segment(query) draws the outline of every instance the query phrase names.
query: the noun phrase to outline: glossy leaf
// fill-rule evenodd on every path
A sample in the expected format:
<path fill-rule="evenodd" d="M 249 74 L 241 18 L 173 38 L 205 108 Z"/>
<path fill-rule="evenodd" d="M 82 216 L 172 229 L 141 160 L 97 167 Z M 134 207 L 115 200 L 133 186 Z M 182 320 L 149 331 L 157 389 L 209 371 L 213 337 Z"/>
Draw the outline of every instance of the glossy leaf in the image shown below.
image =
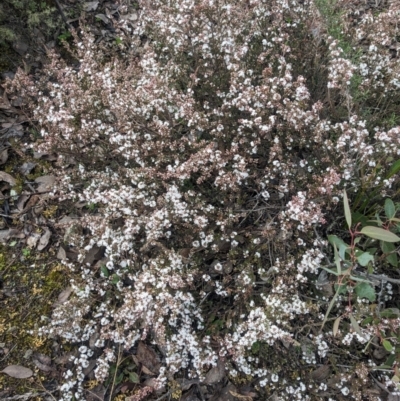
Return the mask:
<path fill-rule="evenodd" d="M 387 242 L 396 242 L 400 241 L 400 237 L 399 237 L 395 234 L 387 230 L 377 227 L 369 226 L 367 226 L 362 228 L 361 233 L 371 238 Z"/>

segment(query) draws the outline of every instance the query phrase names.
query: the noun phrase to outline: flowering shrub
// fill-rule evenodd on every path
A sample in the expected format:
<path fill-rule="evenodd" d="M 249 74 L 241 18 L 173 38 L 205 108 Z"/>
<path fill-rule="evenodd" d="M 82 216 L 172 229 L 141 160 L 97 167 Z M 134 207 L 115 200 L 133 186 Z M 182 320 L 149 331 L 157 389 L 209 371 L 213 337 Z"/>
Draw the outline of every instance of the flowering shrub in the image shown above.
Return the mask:
<path fill-rule="evenodd" d="M 397 196 L 399 180 L 392 167 L 400 154 L 400 127 L 389 123 L 399 77 L 399 58 L 390 58 L 388 47 L 398 40 L 398 7 L 394 3 L 374 17 L 370 11 L 345 29 L 362 56 L 352 59 L 323 28 L 326 23 L 313 0 L 223 1 L 204 0 L 140 1 L 140 18 L 134 27 L 124 20 L 118 21 L 121 42 L 110 52 L 87 33 L 77 38 L 72 52 L 76 61 L 70 65 L 53 53 L 44 74 L 36 80 L 19 72 L 12 86 L 31 100 L 32 115 L 41 129 L 41 138 L 31 145 L 36 152 L 56 155 L 54 170 L 58 182 L 52 194 L 56 200 L 96 204 L 100 213 L 86 213 L 78 222 L 88 235 L 69 235 L 67 243 L 80 251 L 78 262 L 64 262 L 70 268 L 81 272 L 81 281 L 73 283 L 75 296 L 55 309 L 49 325 L 41 329 L 42 334 L 81 344 L 74 371 L 67 371 L 62 389 L 64 399 L 84 399 L 84 371 L 94 354 L 98 361 L 94 372 L 98 381 L 105 381 L 120 349 L 131 352 L 141 340 L 156 344 L 160 361 L 155 388 L 160 388 L 177 375 L 203 379 L 208 370 L 222 360 L 232 380 L 250 376 L 263 395 L 278 394 L 281 400 L 322 399 L 326 394 L 359 396 L 373 362 L 359 361 L 365 372 L 348 370 L 338 374 L 328 394 L 326 384 L 317 384 L 298 372 L 294 378 L 284 373 L 294 366 L 280 344 L 297 349 L 305 364 L 327 364 L 331 347 L 342 346 L 345 361 L 352 338 L 363 344 L 374 337 L 356 337 L 350 329 L 334 338 L 328 324 L 319 332 L 327 308 L 326 297 L 315 297 L 315 284 L 325 260 L 333 257 L 325 237 L 327 228 L 341 231 L 341 208 L 336 208 L 345 186 L 350 196 L 360 193 L 359 207 L 366 198 L 373 213 L 371 202 L 384 196 Z M 85 264 L 86 255 L 93 250 L 104 252 L 104 258 L 96 265 Z M 384 104 L 387 109 L 373 114 L 371 103 Z M 369 312 L 365 300 L 360 303 L 360 320 Z M 340 314 L 346 299 L 338 296 L 336 311 Z M 366 50 L 360 40 L 371 41 Z M 320 25 L 318 36 L 312 23 Z M 374 269 L 384 269 L 385 265 L 375 264 Z"/>

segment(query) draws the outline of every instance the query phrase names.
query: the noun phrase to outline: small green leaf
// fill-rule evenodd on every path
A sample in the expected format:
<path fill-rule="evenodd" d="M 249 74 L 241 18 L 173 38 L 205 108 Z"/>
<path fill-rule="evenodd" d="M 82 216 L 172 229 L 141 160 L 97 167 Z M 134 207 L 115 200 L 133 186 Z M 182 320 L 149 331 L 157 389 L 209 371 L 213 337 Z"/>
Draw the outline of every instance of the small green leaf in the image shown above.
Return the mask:
<path fill-rule="evenodd" d="M 339 254 L 343 261 L 344 259 L 345 261 L 345 254 L 350 248 L 350 246 L 348 245 L 341 239 L 335 235 L 328 235 L 328 239 L 331 244 L 337 246 Z"/>
<path fill-rule="evenodd" d="M 109 271 L 105 265 L 102 265 L 100 269 L 103 276 L 107 278 L 109 275 Z"/>
<path fill-rule="evenodd" d="M 354 212 L 352 216 L 353 218 L 353 224 L 361 223 L 363 226 L 366 225 L 367 225 L 368 219 L 367 217 L 359 212 Z"/>
<path fill-rule="evenodd" d="M 396 318 L 400 317 L 400 310 L 397 308 L 387 308 L 379 312 L 381 317 L 392 318 Z"/>
<path fill-rule="evenodd" d="M 370 261 L 371 263 L 374 259 L 373 255 L 367 252 L 365 252 L 358 256 L 357 255 L 357 260 L 360 265 L 363 266 L 367 266 Z"/>
<path fill-rule="evenodd" d="M 346 190 L 343 191 L 344 210 L 346 221 L 349 228 L 350 230 L 352 222 L 351 219 L 351 212 L 348 199 Z"/>
<path fill-rule="evenodd" d="M 391 354 L 393 355 L 389 355 L 387 360 L 385 361 L 385 365 L 389 366 L 391 368 L 395 362 L 396 360 L 396 355 Z"/>
<path fill-rule="evenodd" d="M 382 344 L 385 349 L 389 352 L 391 352 L 393 349 L 393 347 L 391 343 L 387 340 L 383 340 Z"/>
<path fill-rule="evenodd" d="M 392 266 L 396 268 L 398 267 L 398 258 L 397 253 L 392 253 L 386 256 L 386 258 L 387 262 Z"/>
<path fill-rule="evenodd" d="M 361 323 L 361 325 L 365 326 L 366 325 L 372 322 L 373 320 L 373 318 L 372 317 L 368 317 L 364 319 Z"/>
<path fill-rule="evenodd" d="M 361 282 L 355 286 L 355 291 L 358 297 L 361 298 L 367 298 L 368 300 L 372 302 L 375 300 L 376 296 L 374 288 L 369 283 Z"/>
<path fill-rule="evenodd" d="M 130 380 L 132 383 L 136 383 L 136 384 L 140 383 L 140 380 L 138 375 L 134 372 L 129 372 L 129 376 Z"/>
<path fill-rule="evenodd" d="M 380 242 L 382 252 L 385 254 L 385 258 L 388 263 L 394 267 L 398 267 L 398 259 L 396 251 L 396 246 L 392 243 L 381 241 L 381 244 Z"/>
<path fill-rule="evenodd" d="M 347 285 L 345 284 L 335 284 L 334 286 L 334 290 L 335 288 L 337 294 L 340 295 L 345 294 L 349 291 L 347 289 Z"/>
<path fill-rule="evenodd" d="M 386 217 L 390 220 L 391 219 L 395 216 L 396 211 L 395 206 L 392 200 L 388 198 L 388 199 L 385 200 L 385 206 L 384 204 L 385 213 Z"/>
<path fill-rule="evenodd" d="M 362 228 L 361 233 L 371 238 L 376 239 L 387 242 L 396 242 L 400 241 L 400 237 L 389 231 L 378 227 L 368 226 Z"/>
<path fill-rule="evenodd" d="M 117 284 L 120 280 L 120 278 L 117 274 L 113 274 L 111 278 L 111 283 L 113 284 Z"/>
<path fill-rule="evenodd" d="M 386 179 L 390 178 L 391 177 L 400 171 L 400 160 L 397 160 L 392 166 L 390 170 L 389 171 L 388 176 L 387 174 Z"/>

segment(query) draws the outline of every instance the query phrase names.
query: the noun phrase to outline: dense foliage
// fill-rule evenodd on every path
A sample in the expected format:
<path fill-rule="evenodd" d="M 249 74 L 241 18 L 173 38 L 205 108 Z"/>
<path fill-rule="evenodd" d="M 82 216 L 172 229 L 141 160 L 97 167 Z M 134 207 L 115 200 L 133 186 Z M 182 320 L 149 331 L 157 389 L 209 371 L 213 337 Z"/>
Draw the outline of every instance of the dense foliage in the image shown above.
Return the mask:
<path fill-rule="evenodd" d="M 30 100 L 32 116 L 41 130 L 31 147 L 37 152 L 55 155 L 54 172 L 58 180 L 52 195 L 60 202 L 83 202 L 97 209 L 74 223 L 77 228 L 65 244 L 80 251 L 79 262 L 64 262 L 67 267 L 81 272 L 81 281 L 73 283 L 75 295 L 55 310 L 48 325 L 40 330 L 44 336 L 59 336 L 80 346 L 74 369 L 66 372 L 62 390 L 65 399 L 85 399 L 83 370 L 97 357 L 96 379 L 104 382 L 119 360 L 119 353 L 134 350 L 140 340 L 156 345 L 160 364 L 154 373 L 157 389 L 181 376 L 204 379 L 208 370 L 222 361 L 231 380 L 252 380 L 264 400 L 273 394 L 281 400 L 331 400 L 346 396 L 376 400 L 380 399 L 371 387 L 372 377 L 378 378 L 391 392 L 396 386 L 400 317 L 397 302 L 391 298 L 393 282 L 396 286 L 398 224 L 400 131 L 398 122 L 400 69 L 398 53 L 400 6 L 395 1 L 381 9 L 355 13 L 346 2 L 335 4 L 321 0 L 156 0 L 139 2 L 139 19 L 134 23 L 118 21 L 119 39 L 112 50 L 104 48 L 89 34 L 75 35 L 76 45 L 70 49 L 75 61 L 68 64 L 54 53 L 39 81 L 19 71 L 12 88 Z M 330 382 L 321 384 L 310 371 L 321 373 L 321 366 L 333 370 Z M 97 265 L 85 263 L 90 252 L 104 252 L 104 257 Z M 387 351 L 382 362 L 370 355 L 383 345 Z M 343 209 L 344 188 L 350 200 Z"/>

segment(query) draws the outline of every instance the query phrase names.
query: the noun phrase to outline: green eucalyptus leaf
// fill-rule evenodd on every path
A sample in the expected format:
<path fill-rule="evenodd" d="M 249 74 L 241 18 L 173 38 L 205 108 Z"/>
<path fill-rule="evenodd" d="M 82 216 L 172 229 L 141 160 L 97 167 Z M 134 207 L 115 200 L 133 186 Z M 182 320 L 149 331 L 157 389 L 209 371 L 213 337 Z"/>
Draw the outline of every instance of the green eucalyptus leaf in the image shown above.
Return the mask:
<path fill-rule="evenodd" d="M 391 343 L 387 340 L 383 340 L 382 344 L 383 346 L 386 350 L 386 351 L 391 352 L 393 349 L 393 347 Z"/>
<path fill-rule="evenodd" d="M 345 260 L 346 252 L 348 252 L 350 250 L 350 246 L 348 245 L 341 239 L 335 235 L 328 235 L 328 240 L 332 245 L 336 245 L 338 249 L 339 256 L 340 256 L 342 260 Z"/>
<path fill-rule="evenodd" d="M 348 199 L 346 190 L 344 190 L 343 193 L 344 209 L 345 217 L 349 230 L 351 227 L 352 222 L 351 217 L 351 212 Z"/>
<path fill-rule="evenodd" d="M 386 261 L 392 266 L 396 268 L 398 267 L 398 258 L 397 253 L 393 253 L 386 256 Z"/>
<path fill-rule="evenodd" d="M 397 160 L 392 166 L 390 170 L 389 171 L 388 175 L 386 176 L 386 180 L 387 179 L 398 173 L 400 170 L 400 160 Z"/>
<path fill-rule="evenodd" d="M 363 226 L 366 225 L 367 225 L 368 219 L 368 217 L 364 215 L 359 212 L 354 212 L 352 216 L 353 218 L 353 224 L 361 223 Z"/>
<path fill-rule="evenodd" d="M 374 260 L 374 256 L 367 252 L 363 252 L 363 253 L 358 256 L 357 255 L 357 260 L 360 265 L 362 266 L 366 266 L 371 262 Z"/>
<path fill-rule="evenodd" d="M 387 230 L 377 227 L 369 226 L 367 226 L 362 228 L 361 233 L 371 238 L 387 242 L 396 242 L 400 241 L 400 237 L 399 237 L 395 234 Z"/>
<path fill-rule="evenodd" d="M 355 287 L 355 291 L 358 297 L 361 298 L 366 298 L 370 301 L 372 302 L 375 300 L 376 296 L 375 291 L 371 284 L 364 282 L 359 282 Z"/>
<path fill-rule="evenodd" d="M 400 317 L 400 310 L 397 308 L 387 308 L 379 312 L 381 317 L 392 318 L 396 318 Z"/>
<path fill-rule="evenodd" d="M 385 200 L 385 203 L 384 208 L 386 217 L 390 220 L 391 219 L 395 216 L 396 211 L 395 206 L 392 200 L 388 198 L 388 199 Z"/>

